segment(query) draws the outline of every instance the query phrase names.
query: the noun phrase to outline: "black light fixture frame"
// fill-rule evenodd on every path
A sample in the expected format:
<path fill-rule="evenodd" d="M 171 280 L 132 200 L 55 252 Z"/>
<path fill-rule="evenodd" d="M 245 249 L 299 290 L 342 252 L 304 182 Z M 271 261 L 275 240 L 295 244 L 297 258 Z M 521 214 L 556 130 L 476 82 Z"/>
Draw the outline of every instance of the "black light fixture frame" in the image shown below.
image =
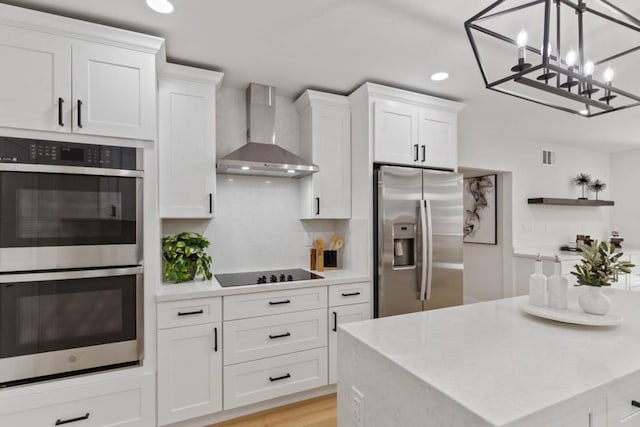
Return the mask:
<path fill-rule="evenodd" d="M 607 0 L 593 0 L 601 3 L 621 14 L 631 22 L 626 22 L 588 7 L 584 0 L 534 0 L 497 12 L 489 13 L 508 0 L 498 0 L 465 22 L 464 26 L 485 84 L 486 88 L 545 106 L 585 117 L 593 117 L 638 106 L 640 105 L 640 96 L 631 93 L 614 86 L 583 75 L 585 60 L 583 17 L 584 13 L 590 13 L 613 23 L 640 33 L 640 20 Z M 543 51 L 527 45 L 526 50 L 542 56 L 542 63 L 490 82 L 479 52 L 472 30 L 476 31 L 505 42 L 517 46 L 516 40 L 498 33 L 480 25 L 482 21 L 521 10 L 544 3 L 544 24 Z M 560 18 L 562 5 L 567 6 L 575 11 L 578 21 L 578 40 L 579 44 L 577 73 L 561 66 L 567 63 L 562 59 Z M 565 106 L 543 101 L 499 86 L 509 81 L 512 81 L 578 102 L 585 106 L 585 110 L 579 111 Z M 581 95 L 561 86 L 563 76 L 578 82 L 580 88 L 603 88 L 611 99 L 615 98 L 612 94 L 620 95 L 632 101 L 615 106 L 606 101 L 592 99 L 590 95 Z M 556 19 L 556 43 L 558 51 L 557 56 L 548 53 L 550 39 L 551 21 L 551 11 L 554 3 L 557 10 Z M 596 66 L 633 53 L 640 50 L 640 45 L 593 62 Z M 557 74 L 547 82 L 541 82 L 527 76 L 540 70 Z M 603 110 L 593 112 L 591 107 Z M 548 83 L 555 80 L 555 84 Z"/>

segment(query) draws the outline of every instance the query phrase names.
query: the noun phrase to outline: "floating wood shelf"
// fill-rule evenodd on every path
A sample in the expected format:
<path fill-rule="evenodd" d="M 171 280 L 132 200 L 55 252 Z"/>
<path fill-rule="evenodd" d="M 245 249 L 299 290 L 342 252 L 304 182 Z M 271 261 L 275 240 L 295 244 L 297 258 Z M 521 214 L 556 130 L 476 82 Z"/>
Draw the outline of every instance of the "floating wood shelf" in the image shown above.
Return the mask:
<path fill-rule="evenodd" d="M 528 198 L 528 204 L 542 204 L 546 205 L 567 206 L 615 206 L 615 201 L 597 200 L 586 200 L 574 199 L 552 198 Z"/>

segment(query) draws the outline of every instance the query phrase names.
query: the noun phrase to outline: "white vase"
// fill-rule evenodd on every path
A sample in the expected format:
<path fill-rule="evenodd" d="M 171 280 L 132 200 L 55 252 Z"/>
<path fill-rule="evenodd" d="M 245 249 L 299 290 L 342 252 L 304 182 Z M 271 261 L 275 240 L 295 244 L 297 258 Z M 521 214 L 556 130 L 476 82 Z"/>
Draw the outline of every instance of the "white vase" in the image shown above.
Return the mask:
<path fill-rule="evenodd" d="M 601 287 L 587 286 L 587 292 L 580 296 L 578 300 L 580 307 L 587 313 L 597 315 L 605 315 L 609 312 L 611 305 L 610 299 L 602 293 Z"/>

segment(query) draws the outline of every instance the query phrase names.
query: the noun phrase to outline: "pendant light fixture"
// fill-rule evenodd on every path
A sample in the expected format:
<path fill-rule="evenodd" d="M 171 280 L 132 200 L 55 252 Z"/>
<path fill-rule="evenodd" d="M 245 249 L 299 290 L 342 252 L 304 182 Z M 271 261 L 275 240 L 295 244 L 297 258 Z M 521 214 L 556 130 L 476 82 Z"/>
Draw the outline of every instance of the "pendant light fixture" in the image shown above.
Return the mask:
<path fill-rule="evenodd" d="M 499 0 L 465 22 L 465 28 L 478 65 L 487 88 L 584 117 L 592 117 L 640 105 L 640 85 L 636 70 L 640 65 L 640 20 L 608 0 Z"/>

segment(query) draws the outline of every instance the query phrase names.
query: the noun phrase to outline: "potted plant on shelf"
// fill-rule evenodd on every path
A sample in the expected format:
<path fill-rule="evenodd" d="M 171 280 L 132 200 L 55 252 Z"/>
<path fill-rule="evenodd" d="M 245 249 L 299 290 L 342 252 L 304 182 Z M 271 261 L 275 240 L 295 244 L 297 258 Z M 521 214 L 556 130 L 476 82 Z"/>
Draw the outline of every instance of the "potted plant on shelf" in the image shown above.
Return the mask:
<path fill-rule="evenodd" d="M 610 309 L 611 303 L 608 297 L 602 293 L 602 287 L 607 287 L 612 285 L 618 274 L 629 274 L 635 265 L 629 262 L 620 260 L 623 254 L 622 252 L 616 252 L 614 246 L 605 242 L 599 243 L 595 241 L 590 245 L 581 245 L 582 257 L 580 263 L 575 266 L 575 271 L 570 273 L 577 277 L 578 286 L 588 286 L 587 292 L 579 297 L 578 301 L 580 306 L 586 313 L 598 315 L 606 315 Z"/>
<path fill-rule="evenodd" d="M 585 187 L 587 187 L 591 182 L 591 176 L 587 174 L 583 173 L 579 173 L 573 180 L 573 181 L 577 186 L 581 186 L 582 188 L 582 197 L 579 198 L 579 200 L 587 200 L 586 196 L 585 195 Z"/>
<path fill-rule="evenodd" d="M 599 192 L 603 191 L 607 186 L 604 182 L 598 179 L 597 179 L 589 184 L 589 188 L 590 190 L 595 192 L 596 196 L 596 200 L 598 200 L 598 196 Z"/>
<path fill-rule="evenodd" d="M 163 253 L 163 263 L 165 270 L 164 278 L 169 281 L 176 283 L 186 282 L 194 279 L 196 275 L 202 276 L 202 280 L 213 278 L 210 269 L 210 265 L 213 259 L 206 253 L 205 249 L 209 247 L 210 243 L 208 239 L 198 233 L 184 232 L 171 236 L 167 236 L 162 239 Z"/>

